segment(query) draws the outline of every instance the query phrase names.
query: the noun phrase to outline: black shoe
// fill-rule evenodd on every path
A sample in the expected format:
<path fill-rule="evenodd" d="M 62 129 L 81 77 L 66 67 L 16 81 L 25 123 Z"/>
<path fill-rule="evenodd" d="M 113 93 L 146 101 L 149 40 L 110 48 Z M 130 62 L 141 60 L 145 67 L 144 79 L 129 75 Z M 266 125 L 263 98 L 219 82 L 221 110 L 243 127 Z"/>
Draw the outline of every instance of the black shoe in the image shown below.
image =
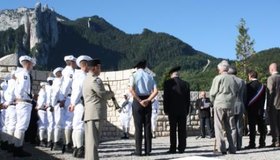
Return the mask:
<path fill-rule="evenodd" d="M 150 156 L 152 154 L 150 153 L 145 153 L 145 156 Z"/>
<path fill-rule="evenodd" d="M 68 153 L 73 153 L 73 149 L 71 144 L 70 143 L 66 145 L 65 146 L 65 152 Z"/>
<path fill-rule="evenodd" d="M 133 156 L 142 156 L 142 154 L 141 153 L 133 152 L 130 154 Z"/>
<path fill-rule="evenodd" d="M 4 141 L 3 143 L 2 141 L 1 148 L 3 150 L 7 150 L 8 148 L 8 141 Z"/>
<path fill-rule="evenodd" d="M 47 147 L 47 145 L 46 141 L 42 140 L 42 142 L 41 140 L 39 146 L 42 147 Z"/>
<path fill-rule="evenodd" d="M 259 148 L 265 148 L 267 146 L 264 144 L 262 144 L 257 147 Z"/>
<path fill-rule="evenodd" d="M 55 142 L 53 146 L 53 150 L 56 151 L 61 151 L 63 148 L 63 144 L 62 146 L 60 142 Z"/>
<path fill-rule="evenodd" d="M 8 153 L 12 153 L 14 150 L 14 144 L 8 144 L 8 148 L 7 151 Z"/>
<path fill-rule="evenodd" d="M 176 154 L 176 151 L 174 150 L 170 150 L 165 153 L 169 154 Z"/>
<path fill-rule="evenodd" d="M 79 158 L 84 158 L 85 156 L 85 151 L 83 146 L 77 149 L 76 157 Z"/>
<path fill-rule="evenodd" d="M 184 150 L 179 150 L 179 153 L 182 154 L 186 151 Z"/>
<path fill-rule="evenodd" d="M 276 147 L 278 145 L 275 143 L 270 144 L 272 145 L 266 146 L 270 148 L 272 147 Z"/>
<path fill-rule="evenodd" d="M 255 145 L 249 145 L 245 147 L 243 148 L 245 149 L 255 149 L 256 148 Z"/>
<path fill-rule="evenodd" d="M 33 155 L 23 150 L 23 147 L 15 147 L 14 150 L 13 156 L 16 157 L 30 157 Z"/>
<path fill-rule="evenodd" d="M 77 156 L 77 147 L 74 147 L 73 150 L 73 155 L 72 153 L 73 157 L 75 157 Z"/>
<path fill-rule="evenodd" d="M 47 148 L 51 148 L 53 145 L 52 141 L 48 141 L 50 142 L 47 142 Z"/>

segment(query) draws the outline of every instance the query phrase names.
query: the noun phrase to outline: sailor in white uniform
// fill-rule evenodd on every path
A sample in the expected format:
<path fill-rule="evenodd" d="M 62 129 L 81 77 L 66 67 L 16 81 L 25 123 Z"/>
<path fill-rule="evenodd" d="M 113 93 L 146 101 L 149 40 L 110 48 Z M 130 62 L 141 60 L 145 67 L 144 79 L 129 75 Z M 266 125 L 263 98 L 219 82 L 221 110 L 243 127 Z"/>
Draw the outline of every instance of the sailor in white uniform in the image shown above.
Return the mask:
<path fill-rule="evenodd" d="M 55 78 L 53 82 L 52 88 L 51 99 L 51 106 L 55 107 L 54 108 L 54 143 L 53 150 L 60 150 L 62 149 L 62 145 L 60 142 L 60 141 L 62 137 L 61 133 L 64 128 L 63 119 L 64 121 L 64 102 L 63 104 L 64 97 L 61 91 L 63 79 L 62 74 L 63 67 L 57 67 L 53 72 Z"/>
<path fill-rule="evenodd" d="M 32 77 L 30 73 L 36 63 L 34 59 L 28 56 L 21 56 L 19 59 L 21 66 L 22 64 L 23 70 L 18 73 L 16 79 L 15 89 L 16 105 L 16 112 L 17 120 L 14 134 L 15 140 L 14 156 L 17 157 L 24 157 L 31 156 L 31 154 L 23 150 L 23 144 L 25 132 L 27 129 L 29 125 L 31 116 L 32 104 Z"/>
<path fill-rule="evenodd" d="M 3 106 L 5 105 L 1 105 L 4 107 L 2 107 L 0 113 L 1 111 L 0 118 L 0 125 L 1 141 L 1 149 L 3 150 L 7 150 L 8 142 L 8 140 L 6 134 L 7 130 L 6 129 L 7 125 L 6 127 L 6 119 L 5 121 L 6 115 L 6 107 Z M 5 103 L 5 100 L 4 95 L 7 89 L 7 87 L 8 85 L 6 80 L 0 84 L 1 89 L 0 92 L 0 104 L 3 104 Z"/>
<path fill-rule="evenodd" d="M 83 82 L 87 74 L 88 70 L 88 61 L 92 60 L 92 58 L 88 56 L 84 55 L 82 55 L 78 57 L 76 62 L 79 68 L 81 68 L 80 70 L 76 70 L 74 74 L 72 86 L 71 103 L 69 109 L 74 113 L 73 122 L 73 131 L 72 135 L 73 147 L 74 148 L 73 152 L 73 156 L 79 158 L 83 158 L 84 156 L 84 128 L 83 113 L 84 115 L 84 107 L 82 93 Z"/>
<path fill-rule="evenodd" d="M 157 96 L 153 99 L 152 104 L 152 114 L 151 118 L 152 130 L 152 134 L 153 138 L 156 138 L 156 132 L 157 124 L 157 120 L 159 109 L 159 107 L 158 96 Z"/>
<path fill-rule="evenodd" d="M 16 123 L 16 107 L 14 89 L 15 91 L 16 75 L 15 77 L 16 72 L 18 72 L 23 69 L 19 69 L 16 71 L 12 71 L 11 74 L 10 78 L 8 81 L 8 86 L 6 92 L 5 90 L 4 99 L 5 99 L 4 108 L 6 108 L 6 127 L 8 139 L 8 144 L 7 149 L 9 153 L 13 152 L 14 146 L 14 134 Z"/>
<path fill-rule="evenodd" d="M 39 136 L 40 144 L 41 147 L 45 147 L 47 146 L 46 135 L 47 126 L 48 126 L 46 106 L 47 96 L 46 88 L 44 87 L 48 84 L 45 82 L 41 82 L 40 84 L 41 88 L 38 95 L 37 105 L 36 108 L 38 111 L 37 110 L 39 120 L 38 121 Z"/>
<path fill-rule="evenodd" d="M 120 138 L 124 139 L 129 139 L 130 119 L 131 121 L 132 113 L 132 103 L 133 99 L 131 95 L 127 93 L 124 96 L 124 102 L 122 104 L 120 111 L 120 118 L 124 134 L 123 137 Z"/>
<path fill-rule="evenodd" d="M 72 87 L 73 77 L 76 66 L 76 59 L 73 55 L 69 55 L 64 57 L 64 61 L 66 62 L 66 66 L 63 70 L 62 73 L 63 79 L 61 91 L 63 98 L 62 102 L 64 103 L 64 110 L 65 108 L 64 115 L 64 137 L 65 143 L 64 141 L 65 148 L 65 152 L 70 153 L 72 153 L 73 152 L 71 144 L 72 137 L 71 136 L 72 130 L 73 112 L 70 112 L 69 108 L 70 104 L 70 100 Z"/>
<path fill-rule="evenodd" d="M 46 103 L 47 119 L 48 123 L 47 130 L 47 147 L 51 147 L 53 143 L 53 138 L 54 122 L 54 108 L 51 103 L 52 86 L 54 78 L 55 77 L 48 77 L 47 80 L 47 84 L 45 86 L 46 94 L 47 98 Z"/>

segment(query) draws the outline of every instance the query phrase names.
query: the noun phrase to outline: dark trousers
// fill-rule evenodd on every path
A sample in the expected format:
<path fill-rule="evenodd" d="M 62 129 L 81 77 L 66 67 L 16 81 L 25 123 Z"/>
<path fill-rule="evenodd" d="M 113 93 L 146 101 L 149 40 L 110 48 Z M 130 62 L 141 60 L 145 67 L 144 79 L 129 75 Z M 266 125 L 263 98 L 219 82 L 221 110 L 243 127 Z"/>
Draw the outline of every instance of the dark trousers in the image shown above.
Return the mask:
<path fill-rule="evenodd" d="M 256 125 L 258 125 L 258 130 L 260 134 L 259 145 L 261 146 L 265 146 L 265 141 L 267 132 L 267 128 L 265 122 L 265 120 L 263 116 L 263 113 L 258 113 L 258 110 L 248 110 L 248 115 L 249 129 L 250 133 L 249 138 L 250 138 L 249 145 L 255 147 L 256 129 Z"/>
<path fill-rule="evenodd" d="M 176 134 L 177 126 L 178 128 L 178 148 L 179 152 L 183 152 L 185 150 L 186 146 L 186 136 L 187 138 L 186 131 L 186 115 L 169 115 L 170 133 L 170 151 L 175 152 L 176 152 L 177 137 Z"/>
<path fill-rule="evenodd" d="M 280 141 L 280 136 L 279 138 L 280 132 L 280 110 L 277 110 L 274 106 L 270 106 L 269 109 L 268 114 L 269 112 L 270 126 L 272 138 L 272 143 L 274 144 L 278 144 Z"/>
<path fill-rule="evenodd" d="M 143 128 L 144 126 L 144 134 L 145 150 L 145 154 L 149 154 L 151 152 L 152 144 L 152 137 L 151 122 L 151 118 L 152 108 L 150 103 L 147 107 L 140 106 L 142 105 L 136 100 L 134 100 L 132 106 L 133 110 L 133 114 L 135 129 L 135 139 L 136 151 L 135 149 L 136 154 L 141 155 L 142 153 L 142 138 L 143 140 L 142 134 Z M 149 97 L 140 97 L 141 99 L 145 99 Z"/>
<path fill-rule="evenodd" d="M 213 131 L 211 125 L 210 117 L 200 117 L 200 125 L 201 133 L 201 137 L 205 137 L 206 133 L 206 131 L 205 126 L 206 126 L 208 133 L 208 134 L 211 138 L 213 135 Z"/>

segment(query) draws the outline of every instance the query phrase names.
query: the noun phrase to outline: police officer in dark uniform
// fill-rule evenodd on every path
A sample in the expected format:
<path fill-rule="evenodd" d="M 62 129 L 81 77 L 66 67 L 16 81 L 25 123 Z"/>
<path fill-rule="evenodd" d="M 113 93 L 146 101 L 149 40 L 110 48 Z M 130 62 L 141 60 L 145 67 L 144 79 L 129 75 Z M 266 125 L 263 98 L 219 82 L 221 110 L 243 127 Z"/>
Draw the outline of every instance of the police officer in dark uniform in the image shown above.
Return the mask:
<path fill-rule="evenodd" d="M 249 145 L 244 149 L 251 149 L 255 148 L 256 127 L 256 123 L 258 125 L 258 129 L 260 134 L 259 144 L 259 148 L 262 148 L 266 146 L 265 142 L 267 131 L 266 124 L 265 126 L 264 111 L 265 95 L 266 91 L 266 87 L 257 80 L 258 74 L 257 76 L 257 72 L 253 71 L 249 71 L 248 76 L 250 81 L 247 85 L 247 105 L 246 109 L 247 109 L 249 125 L 250 134 L 250 138 Z"/>
<path fill-rule="evenodd" d="M 177 142 L 176 134 L 177 126 L 178 128 L 178 149 L 179 153 L 183 153 L 185 151 L 186 145 L 186 118 L 188 114 L 190 103 L 190 93 L 189 84 L 181 79 L 180 79 L 178 71 L 182 68 L 179 66 L 171 69 L 169 73 L 171 79 L 168 80 L 164 82 L 164 112 L 168 115 L 170 127 L 170 142 L 171 144 L 168 153 L 176 153 L 176 140 Z"/>

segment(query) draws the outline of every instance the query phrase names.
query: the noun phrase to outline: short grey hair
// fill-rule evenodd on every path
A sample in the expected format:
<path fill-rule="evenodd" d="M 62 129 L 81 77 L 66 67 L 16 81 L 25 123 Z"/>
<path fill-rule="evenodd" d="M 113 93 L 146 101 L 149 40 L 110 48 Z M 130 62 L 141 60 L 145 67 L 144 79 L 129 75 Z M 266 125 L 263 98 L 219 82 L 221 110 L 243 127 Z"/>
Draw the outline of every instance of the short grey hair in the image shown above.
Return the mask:
<path fill-rule="evenodd" d="M 219 66 L 217 66 L 220 71 L 226 71 L 227 72 L 228 71 L 230 66 L 228 62 L 229 61 L 224 60 L 222 61 L 217 65 Z"/>

